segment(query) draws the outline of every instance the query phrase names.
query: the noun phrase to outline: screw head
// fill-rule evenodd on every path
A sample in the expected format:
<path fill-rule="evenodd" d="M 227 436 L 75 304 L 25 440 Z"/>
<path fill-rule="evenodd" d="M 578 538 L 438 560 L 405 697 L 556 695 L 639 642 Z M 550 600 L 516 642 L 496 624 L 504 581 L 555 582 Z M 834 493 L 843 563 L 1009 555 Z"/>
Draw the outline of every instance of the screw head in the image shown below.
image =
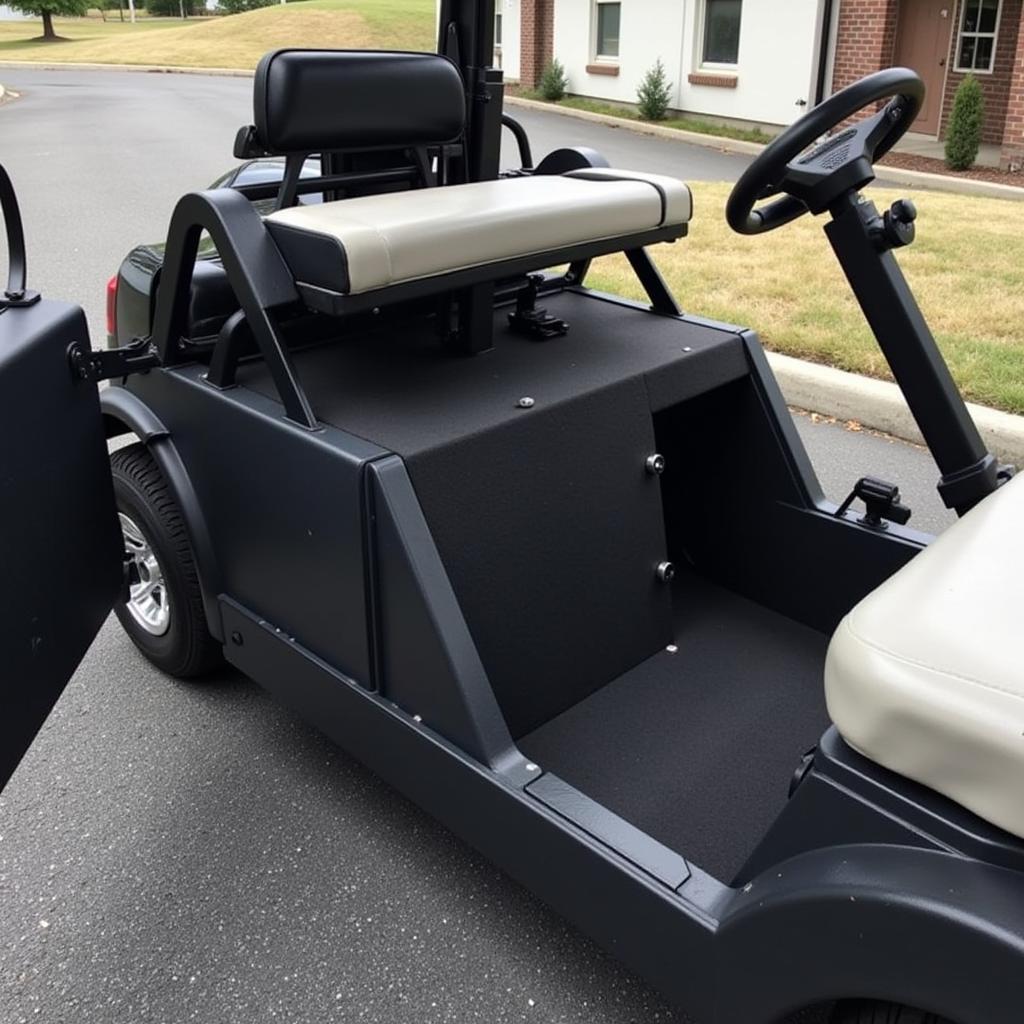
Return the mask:
<path fill-rule="evenodd" d="M 666 461 L 664 456 L 659 453 L 652 453 L 645 459 L 645 468 L 647 473 L 651 475 L 661 475 L 664 471 L 666 467 Z"/>
<path fill-rule="evenodd" d="M 531 408 L 535 405 L 535 401 L 532 397 L 524 396 L 519 399 L 516 404 L 518 408 L 525 409 Z"/>
<path fill-rule="evenodd" d="M 244 639 L 241 633 L 237 630 L 232 632 L 231 637 L 232 643 L 238 646 L 242 646 L 244 643 Z"/>
<path fill-rule="evenodd" d="M 674 564 L 670 561 L 665 560 L 659 563 L 657 567 L 656 573 L 659 580 L 664 583 L 669 583 L 675 578 L 676 570 Z"/>

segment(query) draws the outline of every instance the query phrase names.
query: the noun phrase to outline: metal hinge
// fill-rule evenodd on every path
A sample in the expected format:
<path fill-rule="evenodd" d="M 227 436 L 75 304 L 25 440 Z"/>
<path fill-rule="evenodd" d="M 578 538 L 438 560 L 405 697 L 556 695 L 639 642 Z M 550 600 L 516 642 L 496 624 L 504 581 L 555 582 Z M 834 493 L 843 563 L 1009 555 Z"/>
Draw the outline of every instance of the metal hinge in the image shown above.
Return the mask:
<path fill-rule="evenodd" d="M 157 350 L 148 338 L 139 338 L 124 347 L 106 350 L 92 350 L 80 342 L 75 342 L 68 348 L 68 359 L 74 376 L 81 380 L 93 382 L 123 377 L 133 373 L 143 372 L 160 365 L 160 359 Z"/>

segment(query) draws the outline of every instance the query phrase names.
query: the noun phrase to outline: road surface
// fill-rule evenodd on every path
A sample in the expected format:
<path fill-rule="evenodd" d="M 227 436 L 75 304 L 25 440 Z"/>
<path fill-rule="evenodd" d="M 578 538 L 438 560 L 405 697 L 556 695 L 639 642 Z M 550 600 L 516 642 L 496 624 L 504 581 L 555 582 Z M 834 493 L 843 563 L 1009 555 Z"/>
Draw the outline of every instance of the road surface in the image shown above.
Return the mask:
<path fill-rule="evenodd" d="M 39 1020 L 112 1024 L 304 1022 L 617 1024 L 682 1021 L 680 1014 L 524 891 L 248 682 L 229 672 L 200 687 L 171 682 L 141 660 L 113 620 L 104 629 L 0 802 L 0 1024 Z M 23 95 L 0 110 L 0 155 L 19 187 L 28 232 L 32 286 L 85 303 L 97 340 L 103 329 L 103 286 L 130 243 L 162 237 L 172 204 L 182 192 L 204 185 L 230 165 L 234 130 L 251 119 L 248 79 L 140 73 L 2 70 L 3 81 Z M 838 498 L 866 471 L 900 481 L 922 528 L 939 529 L 948 519 L 930 493 L 936 474 L 925 453 L 910 446 L 799 416 L 797 423 L 829 492 Z M 692 178 L 733 179 L 745 165 L 744 158 L 541 113 L 519 111 L 539 154 L 564 144 L 590 144 L 620 164 Z"/>

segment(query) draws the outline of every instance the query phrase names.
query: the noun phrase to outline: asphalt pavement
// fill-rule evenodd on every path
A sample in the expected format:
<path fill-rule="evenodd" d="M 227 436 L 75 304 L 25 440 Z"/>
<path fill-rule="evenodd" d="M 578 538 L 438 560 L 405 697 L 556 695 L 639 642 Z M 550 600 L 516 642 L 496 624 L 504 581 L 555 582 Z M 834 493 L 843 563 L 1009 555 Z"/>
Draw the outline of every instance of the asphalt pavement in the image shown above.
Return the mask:
<path fill-rule="evenodd" d="M 139 657 L 113 620 L 106 625 L 0 801 L 0 1024 L 20 1022 L 310 1022 L 615 1024 L 682 1021 L 680 1014 L 519 887 L 246 680 L 228 671 L 200 686 L 167 680 Z M 85 303 L 97 340 L 102 330 L 104 284 L 131 243 L 161 237 L 174 201 L 182 192 L 204 185 L 229 166 L 235 128 L 251 119 L 248 79 L 138 73 L 2 70 L 3 81 L 23 95 L 0 109 L 0 159 L 13 175 L 23 203 L 34 287 Z M 932 494 L 936 470 L 919 448 L 801 415 L 796 421 L 829 494 L 839 499 L 860 474 L 871 472 L 900 482 L 922 529 L 940 530 L 949 520 Z M 535 112 L 519 111 L 538 153 L 565 144 L 591 144 L 619 164 L 691 178 L 733 179 L 745 158 Z"/>

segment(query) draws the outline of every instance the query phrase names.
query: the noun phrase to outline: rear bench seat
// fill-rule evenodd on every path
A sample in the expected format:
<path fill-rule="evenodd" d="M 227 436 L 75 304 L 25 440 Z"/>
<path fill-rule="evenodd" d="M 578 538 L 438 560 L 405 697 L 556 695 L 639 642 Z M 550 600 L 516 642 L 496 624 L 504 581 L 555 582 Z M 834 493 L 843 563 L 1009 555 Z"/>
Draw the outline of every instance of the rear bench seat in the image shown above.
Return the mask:
<path fill-rule="evenodd" d="M 536 175 L 359 197 L 321 204 L 286 208 L 268 215 L 265 223 L 300 285 L 348 297 L 446 276 L 474 268 L 494 267 L 496 277 L 504 264 L 515 264 L 516 271 L 544 268 L 579 247 L 587 247 L 587 256 L 633 247 L 638 238 L 656 233 L 662 238 L 682 237 L 692 213 L 691 193 L 684 183 L 667 177 L 605 168 L 590 168 L 561 175 Z"/>
<path fill-rule="evenodd" d="M 880 764 L 948 796 L 986 820 L 1024 838 L 1024 661 L 1020 637 L 1024 612 L 1024 476 L 1019 476 L 983 501 L 854 608 L 839 625 L 830 645 L 824 674 L 829 714 L 843 738 L 855 749 Z"/>

